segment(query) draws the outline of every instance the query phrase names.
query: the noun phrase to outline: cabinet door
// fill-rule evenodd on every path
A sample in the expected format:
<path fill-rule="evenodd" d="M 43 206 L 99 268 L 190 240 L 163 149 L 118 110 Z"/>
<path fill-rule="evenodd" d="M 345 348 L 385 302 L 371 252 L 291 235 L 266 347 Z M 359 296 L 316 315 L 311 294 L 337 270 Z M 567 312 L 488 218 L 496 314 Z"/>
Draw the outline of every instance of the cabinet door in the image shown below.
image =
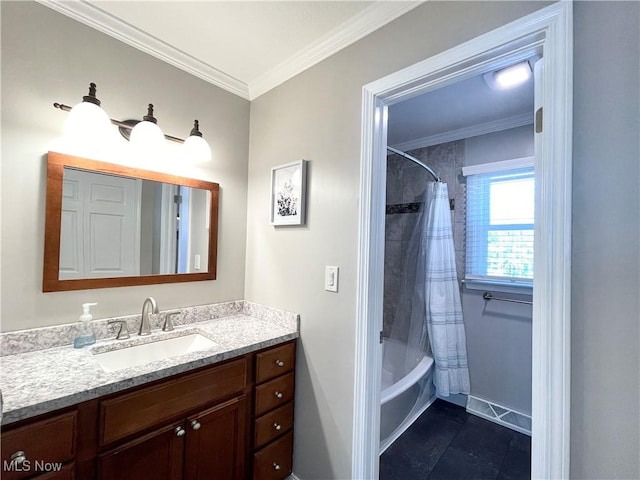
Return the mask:
<path fill-rule="evenodd" d="M 248 437 L 246 429 L 246 396 L 242 395 L 188 418 L 186 425 L 185 480 L 243 480 L 246 458 L 246 442 Z"/>
<path fill-rule="evenodd" d="M 182 478 L 184 440 L 186 432 L 183 423 L 179 423 L 162 428 L 127 443 L 113 450 L 99 456 L 98 463 L 98 479 L 103 480 L 136 480 L 145 479 L 168 480 L 178 480 Z"/>

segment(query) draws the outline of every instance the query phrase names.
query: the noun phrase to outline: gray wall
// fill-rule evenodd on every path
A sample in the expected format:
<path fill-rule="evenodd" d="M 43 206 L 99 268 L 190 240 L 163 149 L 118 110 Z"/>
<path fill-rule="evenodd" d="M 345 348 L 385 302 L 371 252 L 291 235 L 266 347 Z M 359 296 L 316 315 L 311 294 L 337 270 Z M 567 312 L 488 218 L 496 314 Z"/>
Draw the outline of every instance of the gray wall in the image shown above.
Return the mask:
<path fill-rule="evenodd" d="M 2 2 L 1 6 L 2 116 L 2 195 L 1 204 L 2 226 L 2 265 L 1 314 L 3 331 L 70 322 L 77 320 L 81 303 L 93 300 L 99 303 L 94 312 L 96 318 L 138 313 L 145 296 L 153 295 L 162 309 L 244 298 L 247 170 L 249 123 L 249 102 L 205 82 L 34 2 Z M 159 124 L 165 132 L 178 136 L 188 135 L 195 117 L 200 120 L 201 129 L 212 148 L 214 160 L 202 168 L 188 170 L 176 163 L 171 173 L 219 182 L 221 187 L 218 271 L 218 280 L 214 281 L 42 294 L 42 279 L 46 160 L 47 146 L 62 133 L 62 126 L 67 114 L 51 107 L 54 101 L 73 105 L 80 101 L 92 81 L 97 83 L 102 106 L 113 119 L 140 118 L 149 102 L 155 103 Z"/>
<path fill-rule="evenodd" d="M 577 2 L 574 14 L 574 118 L 572 262 L 572 331 L 571 460 L 572 476 L 577 479 L 640 478 L 640 375 L 639 371 L 640 315 L 640 207 L 639 203 L 640 151 L 639 127 L 640 123 L 640 2 Z"/>
<path fill-rule="evenodd" d="M 294 472 L 301 478 L 349 478 L 351 459 L 355 309 L 361 97 L 362 85 L 462 42 L 543 6 L 514 2 L 429 2 L 252 102 L 246 288 L 246 298 L 301 312 L 302 320 L 297 382 Z M 638 3 L 575 3 L 575 115 L 573 301 L 572 427 L 571 464 L 574 478 L 640 478 L 638 427 L 639 390 L 638 385 L 638 300 L 640 267 L 638 263 Z M 276 229 L 268 225 L 269 169 L 274 165 L 300 158 L 310 159 L 309 194 L 309 223 L 303 228 Z M 341 266 L 341 292 L 333 294 L 322 291 L 323 267 L 328 264 Z"/>
<path fill-rule="evenodd" d="M 296 409 L 294 471 L 301 479 L 348 479 L 351 474 L 351 461 L 354 385 L 354 363 L 360 150 L 361 96 L 363 85 L 456 45 L 544 6 L 540 3 L 496 2 L 428 2 L 257 99 L 251 103 L 251 132 L 249 178 L 246 299 L 301 312 L 301 335 L 296 382 Z M 309 160 L 308 224 L 301 228 L 274 228 L 268 224 L 269 174 L 272 166 L 301 158 Z M 323 291 L 324 265 L 340 265 L 340 290 L 337 294 Z"/>
<path fill-rule="evenodd" d="M 528 305 L 493 301 L 488 303 L 481 297 L 485 290 L 473 290 L 465 287 L 462 291 L 462 300 L 466 331 L 472 395 L 484 399 L 529 415 L 531 414 L 532 373 L 531 369 L 532 309 Z M 464 140 L 464 165 L 473 165 L 524 157 L 533 155 L 533 126 L 529 125 Z M 504 294 L 510 298 L 531 300 L 531 296 Z M 497 296 L 501 294 L 486 288 Z"/>

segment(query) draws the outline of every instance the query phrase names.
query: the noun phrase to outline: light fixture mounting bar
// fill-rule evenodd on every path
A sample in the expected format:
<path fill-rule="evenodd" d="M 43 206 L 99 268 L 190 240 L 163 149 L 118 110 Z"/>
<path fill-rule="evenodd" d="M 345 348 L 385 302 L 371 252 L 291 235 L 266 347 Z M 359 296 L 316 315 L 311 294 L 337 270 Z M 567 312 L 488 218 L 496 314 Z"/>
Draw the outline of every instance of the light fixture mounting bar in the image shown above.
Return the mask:
<path fill-rule="evenodd" d="M 135 125 L 130 122 L 125 122 L 113 119 L 110 118 L 111 123 L 119 127 L 119 128 L 123 128 L 128 130 L 132 130 Z M 55 102 L 53 105 L 56 108 L 67 112 L 71 111 L 71 107 L 67 105 Z M 184 143 L 185 140 L 181 138 L 166 134 L 163 136 L 168 140 L 173 141 L 179 143 Z M 135 122 L 138 123 L 138 121 Z"/>

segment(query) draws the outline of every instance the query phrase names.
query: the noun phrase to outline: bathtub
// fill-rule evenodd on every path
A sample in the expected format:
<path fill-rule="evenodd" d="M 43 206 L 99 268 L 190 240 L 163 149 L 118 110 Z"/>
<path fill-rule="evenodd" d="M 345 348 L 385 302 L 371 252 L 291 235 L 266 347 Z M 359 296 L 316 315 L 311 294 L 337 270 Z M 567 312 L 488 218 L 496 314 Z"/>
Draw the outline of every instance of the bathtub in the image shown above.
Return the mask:
<path fill-rule="evenodd" d="M 381 394 L 380 455 L 422 414 L 435 399 L 435 388 L 433 384 L 433 359 L 425 354 L 410 372 L 398 374 L 399 366 L 403 365 L 406 353 L 407 345 L 401 341 L 384 338 L 383 343 L 382 386 Z"/>

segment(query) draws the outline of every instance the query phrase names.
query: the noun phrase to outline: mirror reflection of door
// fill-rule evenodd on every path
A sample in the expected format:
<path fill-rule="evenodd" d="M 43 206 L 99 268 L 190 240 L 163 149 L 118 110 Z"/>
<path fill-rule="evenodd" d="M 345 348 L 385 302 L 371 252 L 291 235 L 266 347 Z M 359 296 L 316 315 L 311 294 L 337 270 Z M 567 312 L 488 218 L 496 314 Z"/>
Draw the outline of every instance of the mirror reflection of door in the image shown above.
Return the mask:
<path fill-rule="evenodd" d="M 60 241 L 60 261 L 59 280 L 207 272 L 209 243 L 209 218 L 211 197 L 208 190 L 152 181 L 69 168 L 65 168 L 63 178 L 63 193 Z"/>
<path fill-rule="evenodd" d="M 138 275 L 140 271 L 140 215 L 141 181 L 136 179 L 106 175 L 71 169 L 65 169 L 63 188 L 60 261 L 59 279 L 96 278 Z"/>

